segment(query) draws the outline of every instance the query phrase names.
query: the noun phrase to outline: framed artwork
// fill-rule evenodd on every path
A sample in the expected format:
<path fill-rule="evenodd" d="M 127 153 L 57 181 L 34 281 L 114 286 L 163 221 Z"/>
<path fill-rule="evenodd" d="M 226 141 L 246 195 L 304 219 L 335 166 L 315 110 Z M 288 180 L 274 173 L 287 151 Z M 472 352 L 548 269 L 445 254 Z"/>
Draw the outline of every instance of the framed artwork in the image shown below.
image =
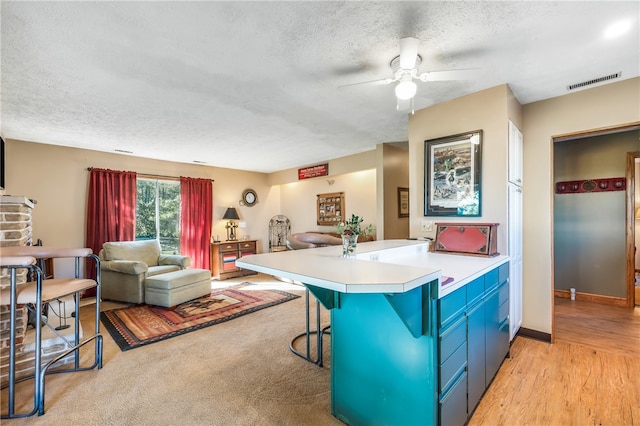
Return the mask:
<path fill-rule="evenodd" d="M 481 170 L 482 130 L 469 132 L 425 141 L 425 182 L 424 197 L 425 201 L 424 216 L 481 216 Z"/>
<path fill-rule="evenodd" d="M 409 217 L 409 188 L 402 187 L 398 187 L 397 193 L 398 201 L 398 217 L 401 218 Z"/>
<path fill-rule="evenodd" d="M 317 194 L 317 225 L 337 225 L 344 220 L 344 216 L 345 197 L 344 192 L 338 192 L 334 193 Z"/>

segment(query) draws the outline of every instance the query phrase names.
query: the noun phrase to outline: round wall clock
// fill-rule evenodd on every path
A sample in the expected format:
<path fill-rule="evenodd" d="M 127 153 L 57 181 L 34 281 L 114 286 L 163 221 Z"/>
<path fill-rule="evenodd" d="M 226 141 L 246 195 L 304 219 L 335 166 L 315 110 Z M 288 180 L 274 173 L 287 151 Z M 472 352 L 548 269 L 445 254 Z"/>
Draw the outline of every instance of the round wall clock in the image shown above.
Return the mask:
<path fill-rule="evenodd" d="M 250 207 L 256 204 L 258 200 L 257 201 L 257 196 L 256 192 L 252 189 L 246 189 L 243 193 L 241 202 L 245 205 Z"/>

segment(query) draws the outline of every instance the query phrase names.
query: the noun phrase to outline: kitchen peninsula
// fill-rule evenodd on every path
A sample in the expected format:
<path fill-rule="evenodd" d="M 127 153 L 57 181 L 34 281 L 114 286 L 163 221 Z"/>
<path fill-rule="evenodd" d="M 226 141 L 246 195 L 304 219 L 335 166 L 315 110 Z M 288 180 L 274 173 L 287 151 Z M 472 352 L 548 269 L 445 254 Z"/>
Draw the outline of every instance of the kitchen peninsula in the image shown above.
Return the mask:
<path fill-rule="evenodd" d="M 331 414 L 348 424 L 465 424 L 509 351 L 508 256 L 483 257 L 430 253 L 426 241 L 386 240 L 358 244 L 356 258 L 342 258 L 339 246 L 246 256 L 236 261 L 240 267 L 302 282 L 331 314 Z"/>

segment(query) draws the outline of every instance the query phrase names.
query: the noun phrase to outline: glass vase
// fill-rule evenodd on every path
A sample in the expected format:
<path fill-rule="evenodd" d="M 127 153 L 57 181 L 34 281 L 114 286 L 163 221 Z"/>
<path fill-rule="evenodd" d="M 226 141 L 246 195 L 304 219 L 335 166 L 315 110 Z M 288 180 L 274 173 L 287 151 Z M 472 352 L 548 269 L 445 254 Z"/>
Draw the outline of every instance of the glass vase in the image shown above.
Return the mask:
<path fill-rule="evenodd" d="M 356 253 L 356 247 L 357 243 L 358 235 L 342 235 L 342 257 L 347 258 L 355 257 Z"/>

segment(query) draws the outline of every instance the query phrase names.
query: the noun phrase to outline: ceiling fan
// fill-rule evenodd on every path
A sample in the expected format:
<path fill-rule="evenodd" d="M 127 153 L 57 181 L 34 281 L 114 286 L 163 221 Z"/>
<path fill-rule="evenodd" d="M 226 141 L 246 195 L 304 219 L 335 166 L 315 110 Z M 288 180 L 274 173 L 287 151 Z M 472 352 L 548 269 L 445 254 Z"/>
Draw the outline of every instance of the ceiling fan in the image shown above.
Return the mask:
<path fill-rule="evenodd" d="M 365 84 L 389 84 L 397 82 L 395 89 L 395 93 L 397 100 L 397 110 L 414 109 L 414 97 L 417 91 L 417 86 L 414 80 L 418 80 L 422 82 L 464 80 L 472 78 L 475 71 L 474 69 L 467 69 L 440 71 L 430 71 L 419 73 L 418 69 L 422 61 L 421 57 L 418 53 L 418 47 L 420 40 L 412 37 L 408 37 L 400 39 L 400 55 L 391 60 L 390 65 L 393 73 L 393 77 L 384 79 L 348 84 L 341 87 Z"/>

